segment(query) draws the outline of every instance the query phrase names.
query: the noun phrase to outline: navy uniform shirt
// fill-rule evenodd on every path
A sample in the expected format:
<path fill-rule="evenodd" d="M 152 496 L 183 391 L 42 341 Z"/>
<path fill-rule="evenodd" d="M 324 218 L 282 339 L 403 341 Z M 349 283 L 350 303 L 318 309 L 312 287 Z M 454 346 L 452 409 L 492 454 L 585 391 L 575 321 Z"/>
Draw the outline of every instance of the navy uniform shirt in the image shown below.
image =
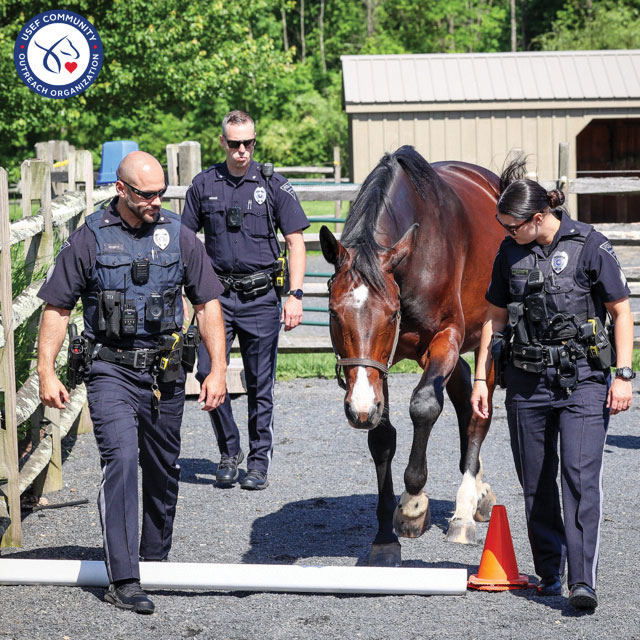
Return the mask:
<path fill-rule="evenodd" d="M 229 173 L 225 162 L 213 166 L 196 176 L 186 194 L 186 202 L 182 217 L 182 224 L 197 233 L 203 227 L 205 234 L 205 246 L 214 268 L 218 273 L 240 273 L 244 274 L 270 269 L 278 256 L 278 246 L 268 223 L 266 201 L 268 196 L 271 213 L 275 220 L 275 226 L 285 235 L 308 228 L 309 223 L 290 183 L 280 174 L 274 173 L 270 180 L 267 194 L 267 184 L 261 172 L 261 165 L 252 160 L 245 175 L 237 181 Z M 243 215 L 242 227 L 236 231 L 227 229 L 226 211 L 231 207 L 238 207 Z"/>
<path fill-rule="evenodd" d="M 603 302 L 611 302 L 629 296 L 630 292 L 626 279 L 611 244 L 604 235 L 594 230 L 588 235 L 574 276 L 579 284 L 591 290 L 597 309 L 602 309 Z M 516 241 L 508 236 L 501 245 L 494 262 L 491 281 L 486 296 L 487 301 L 500 308 L 506 308 L 510 301 L 509 288 L 510 266 L 503 252 L 505 245 Z M 560 226 L 550 246 L 544 249 L 534 241 L 528 245 L 531 252 L 536 253 L 541 257 L 551 254 L 561 238 L 576 235 L 572 219 L 562 210 Z"/>
<path fill-rule="evenodd" d="M 86 225 L 82 225 L 65 241 L 56 259 L 55 265 L 37 295 L 47 303 L 63 309 L 72 310 L 92 276 L 92 271 L 96 262 L 96 242 L 94 234 Z M 192 231 L 180 225 L 180 248 L 184 269 L 184 285 L 185 293 L 193 305 L 203 304 L 217 298 L 223 292 L 223 288 L 212 269 L 203 246 Z M 105 218 L 115 221 L 119 220 L 126 232 L 134 236 L 142 229 L 148 229 L 147 224 L 137 229 L 133 228 L 120 218 L 116 208 L 117 196 L 104 211 Z M 151 224 L 163 224 L 163 215 L 161 210 L 156 221 Z"/>

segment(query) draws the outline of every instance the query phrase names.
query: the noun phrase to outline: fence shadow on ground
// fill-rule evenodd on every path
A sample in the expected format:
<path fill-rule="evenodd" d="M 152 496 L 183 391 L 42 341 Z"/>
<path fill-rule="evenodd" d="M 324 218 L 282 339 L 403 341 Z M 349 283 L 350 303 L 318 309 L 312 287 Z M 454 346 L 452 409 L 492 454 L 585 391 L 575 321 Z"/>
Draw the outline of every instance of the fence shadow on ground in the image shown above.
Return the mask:
<path fill-rule="evenodd" d="M 606 445 L 620 448 L 631 449 L 640 449 L 640 436 L 632 435 L 608 435 L 606 439 Z"/>
<path fill-rule="evenodd" d="M 358 565 L 367 565 L 370 546 L 377 529 L 376 513 L 377 495 L 371 494 L 347 496 L 309 499 L 287 503 L 277 511 L 256 519 L 253 523 L 250 538 L 250 549 L 243 556 L 243 563 L 277 563 L 290 564 L 304 558 L 341 557 L 356 557 Z M 431 526 L 446 531 L 454 506 L 452 501 L 431 499 Z M 452 563 L 412 563 L 405 566 L 444 567 L 460 566 Z"/>

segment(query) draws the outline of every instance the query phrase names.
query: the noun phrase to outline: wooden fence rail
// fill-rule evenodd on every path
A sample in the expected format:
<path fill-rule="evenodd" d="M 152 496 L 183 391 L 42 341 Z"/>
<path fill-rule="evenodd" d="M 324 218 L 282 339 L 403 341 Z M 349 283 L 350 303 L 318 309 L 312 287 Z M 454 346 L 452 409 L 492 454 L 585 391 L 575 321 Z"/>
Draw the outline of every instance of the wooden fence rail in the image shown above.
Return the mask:
<path fill-rule="evenodd" d="M 21 166 L 22 219 L 10 225 L 7 175 L 5 169 L 0 169 L 0 251 L 2 274 L 0 293 L 0 388 L 4 393 L 4 418 L 0 427 L 0 471 L 7 482 L 0 487 L 0 546 L 17 546 L 21 545 L 20 496 L 30 485 L 37 495 L 60 489 L 62 485 L 61 464 L 61 440 L 73 426 L 86 427 L 84 407 L 87 394 L 82 386 L 73 391 L 69 406 L 62 412 L 43 408 L 39 400 L 37 373 L 33 372 L 23 386 L 16 391 L 14 334 L 16 329 L 27 322 L 37 327 L 37 315 L 44 303 L 36 297 L 43 280 L 34 278 L 53 262 L 55 237 L 64 238 L 83 221 L 85 214 L 93 210 L 94 204 L 115 196 L 114 187 L 93 190 L 93 164 L 90 152 L 68 150 L 69 186 L 75 188 L 78 182 L 84 182 L 85 190 L 65 192 L 51 201 L 51 163 L 49 159 L 28 159 Z M 12 289 L 12 246 L 19 243 L 24 245 L 25 274 L 30 283 L 14 300 Z M 17 441 L 17 427 L 34 416 L 36 441 L 26 462 L 19 468 Z M 67 351 L 64 345 L 57 360 L 58 367 L 65 363 Z M 35 198 L 41 205 L 36 215 L 31 215 L 32 202 Z M 40 437 L 40 426 L 44 426 L 44 436 Z"/>

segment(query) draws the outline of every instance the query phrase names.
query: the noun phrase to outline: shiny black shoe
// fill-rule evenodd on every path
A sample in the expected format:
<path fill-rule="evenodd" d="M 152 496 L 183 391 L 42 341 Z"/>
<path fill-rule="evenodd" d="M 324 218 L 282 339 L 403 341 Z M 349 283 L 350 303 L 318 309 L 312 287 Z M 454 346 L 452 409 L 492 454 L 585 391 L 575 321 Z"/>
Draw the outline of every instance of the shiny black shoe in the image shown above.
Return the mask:
<path fill-rule="evenodd" d="M 249 470 L 248 472 L 241 482 L 240 485 L 242 489 L 253 490 L 261 490 L 266 488 L 269 484 L 266 473 L 261 471 L 253 470 Z"/>
<path fill-rule="evenodd" d="M 216 472 L 216 481 L 221 484 L 230 484 L 237 480 L 239 473 L 238 466 L 244 458 L 244 452 L 240 449 L 236 455 L 230 456 L 223 454 L 222 456 Z"/>
<path fill-rule="evenodd" d="M 598 603 L 596 594 L 594 589 L 583 583 L 576 583 L 570 587 L 570 594 L 567 603 L 577 609 L 595 609 Z"/>
<path fill-rule="evenodd" d="M 155 611 L 155 606 L 142 588 L 138 580 L 134 580 L 122 582 L 111 583 L 104 599 L 117 607 L 126 610 L 133 610 L 137 613 L 142 614 L 151 614 Z"/>
<path fill-rule="evenodd" d="M 562 595 L 562 578 L 558 574 L 541 579 L 537 588 L 538 594 L 542 596 L 558 596 Z"/>

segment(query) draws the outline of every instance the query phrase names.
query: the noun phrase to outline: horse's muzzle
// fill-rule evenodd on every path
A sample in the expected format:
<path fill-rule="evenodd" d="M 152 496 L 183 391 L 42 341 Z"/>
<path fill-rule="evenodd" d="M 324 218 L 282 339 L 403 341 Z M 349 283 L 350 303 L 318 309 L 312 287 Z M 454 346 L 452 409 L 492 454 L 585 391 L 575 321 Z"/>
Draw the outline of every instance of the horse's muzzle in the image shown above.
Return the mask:
<path fill-rule="evenodd" d="M 345 402 L 345 413 L 350 425 L 356 429 L 371 430 L 378 426 L 383 412 L 383 404 L 380 402 L 373 404 L 367 413 L 363 412 L 359 412 L 355 410 L 351 402 Z"/>

